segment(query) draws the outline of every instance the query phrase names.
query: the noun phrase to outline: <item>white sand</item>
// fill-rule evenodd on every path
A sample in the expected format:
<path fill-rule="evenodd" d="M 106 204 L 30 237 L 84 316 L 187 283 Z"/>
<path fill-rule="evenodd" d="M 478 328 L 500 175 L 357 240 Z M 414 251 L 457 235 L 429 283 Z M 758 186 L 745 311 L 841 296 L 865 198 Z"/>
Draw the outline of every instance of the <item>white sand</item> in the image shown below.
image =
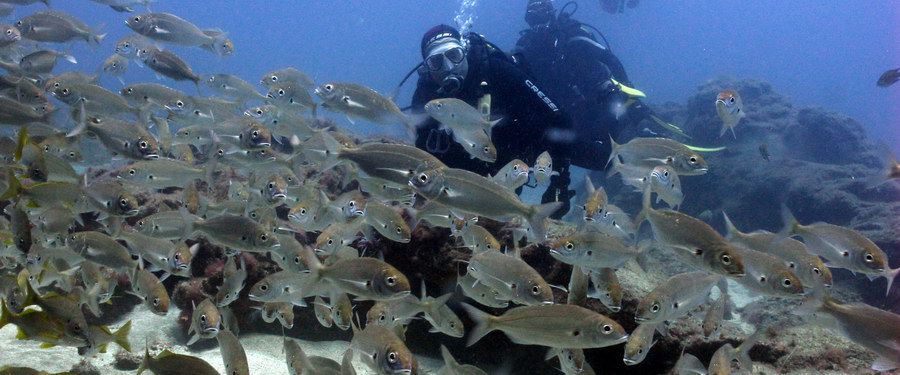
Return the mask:
<path fill-rule="evenodd" d="M 128 319 L 132 319 L 132 330 L 129 338 L 134 353 L 143 353 L 145 340 L 152 344 L 156 342 L 169 344 L 173 352 L 188 354 L 204 359 L 220 372 L 224 372 L 224 366 L 218 347 L 197 351 L 188 350 L 184 343 L 185 339 L 179 333 L 176 321 L 179 311 L 173 308 L 166 317 L 151 314 L 144 306 L 139 306 L 122 321 L 109 327 L 114 331 Z M 67 371 L 82 359 L 75 348 L 67 347 L 56 347 L 48 349 L 39 349 L 39 342 L 16 340 L 16 327 L 11 324 L 0 330 L 0 366 L 25 366 L 49 372 L 58 372 Z M 251 333 L 247 334 L 242 333 L 239 338 L 245 349 L 252 374 L 288 374 L 282 350 L 283 344 L 282 337 L 268 334 Z M 313 341 L 297 340 L 307 355 L 327 357 L 339 362 L 349 343 L 344 341 Z M 114 354 L 120 350 L 115 344 L 110 344 L 108 352 L 94 357 L 90 362 L 98 368 L 102 374 L 134 374 L 135 371 L 122 371 L 114 368 Z M 421 366 L 430 372 L 442 365 L 441 361 L 421 356 L 416 356 Z M 353 362 L 358 374 L 372 374 L 365 365 L 357 360 Z M 208 348 L 209 344 L 205 342 L 193 345 Z"/>

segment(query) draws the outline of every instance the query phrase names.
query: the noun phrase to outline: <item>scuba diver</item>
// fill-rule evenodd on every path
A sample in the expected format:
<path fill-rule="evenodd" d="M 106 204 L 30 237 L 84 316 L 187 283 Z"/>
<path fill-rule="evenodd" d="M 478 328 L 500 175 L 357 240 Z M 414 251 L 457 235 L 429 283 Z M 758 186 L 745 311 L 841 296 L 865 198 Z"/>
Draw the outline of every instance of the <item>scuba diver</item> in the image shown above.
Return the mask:
<path fill-rule="evenodd" d="M 574 192 L 569 189 L 569 149 L 574 136 L 571 130 L 571 121 L 531 78 L 502 51 L 477 33 L 468 33 L 463 39 L 456 29 L 447 25 L 438 25 L 427 31 L 421 41 L 422 63 L 414 69 L 419 77 L 410 108 L 420 112 L 428 101 L 439 98 L 458 98 L 477 108 L 479 100 L 486 95 L 491 95 L 491 116 L 503 119 L 491 130 L 491 138 L 497 150 L 496 162 L 491 163 L 471 158 L 464 148 L 453 141 L 451 135 L 441 129 L 438 122 L 430 118 L 417 128 L 416 146 L 436 156 L 450 167 L 466 169 L 481 175 L 495 174 L 512 159 L 520 159 L 531 164 L 543 151 L 549 151 L 554 163 L 553 168 L 559 174 L 551 177 L 549 186 L 542 196 L 542 203 L 560 201 L 564 205 L 551 217 L 558 218 L 567 212 Z"/>
<path fill-rule="evenodd" d="M 630 125 L 636 125 L 646 118 L 660 122 L 639 99 L 645 95 L 634 88 L 622 64 L 609 48 L 599 43 L 592 29 L 602 36 L 598 30 L 571 17 L 577 9 L 577 3 L 571 1 L 565 4 L 557 14 L 551 0 L 528 0 L 525 19 L 530 28 L 522 31 L 513 55 L 526 71 L 538 79 L 545 91 L 572 119 L 578 142 L 571 151 L 574 165 L 593 170 L 603 170 L 610 153 L 610 138 L 619 139 L 619 132 Z M 574 7 L 570 12 L 566 11 L 570 6 Z M 672 124 L 659 124 L 665 127 Z"/>

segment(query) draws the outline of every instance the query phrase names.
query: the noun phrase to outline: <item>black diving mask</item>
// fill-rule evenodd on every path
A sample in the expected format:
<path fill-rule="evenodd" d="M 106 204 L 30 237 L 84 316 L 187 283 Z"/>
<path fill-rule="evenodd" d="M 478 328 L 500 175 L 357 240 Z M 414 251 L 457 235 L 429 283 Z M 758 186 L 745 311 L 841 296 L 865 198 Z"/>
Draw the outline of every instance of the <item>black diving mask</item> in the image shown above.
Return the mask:
<path fill-rule="evenodd" d="M 450 46 L 446 49 L 439 47 L 431 54 L 425 58 L 424 65 L 431 71 L 451 70 L 465 59 L 465 52 L 461 46 L 458 45 L 454 46 Z"/>

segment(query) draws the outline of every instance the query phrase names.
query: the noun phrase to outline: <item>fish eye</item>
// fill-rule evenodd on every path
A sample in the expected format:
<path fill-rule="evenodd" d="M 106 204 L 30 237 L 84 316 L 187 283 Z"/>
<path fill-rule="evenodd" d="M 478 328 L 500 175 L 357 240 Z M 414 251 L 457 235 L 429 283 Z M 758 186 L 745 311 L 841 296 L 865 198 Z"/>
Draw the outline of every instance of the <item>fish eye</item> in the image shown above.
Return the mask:
<path fill-rule="evenodd" d="M 306 215 L 307 211 L 305 208 L 301 208 L 299 212 L 300 212 L 301 215 Z"/>
<path fill-rule="evenodd" d="M 270 182 L 267 186 L 268 186 L 268 189 L 274 189 L 275 187 L 274 183 Z"/>
<path fill-rule="evenodd" d="M 786 278 L 782 281 L 782 285 L 785 287 L 790 287 L 792 285 L 792 281 L 790 279 Z"/>
<path fill-rule="evenodd" d="M 386 278 L 386 281 L 389 286 L 392 286 L 396 283 L 396 279 L 392 276 L 390 276 Z"/>
<path fill-rule="evenodd" d="M 536 285 L 531 287 L 531 292 L 533 295 L 537 295 L 540 294 L 541 290 L 542 289 L 538 286 Z"/>
<path fill-rule="evenodd" d="M 389 363 L 393 364 L 397 362 L 397 354 L 394 352 L 390 352 L 388 355 L 388 359 Z"/>
<path fill-rule="evenodd" d="M 813 268 L 813 272 L 817 275 L 820 275 L 821 273 L 820 269 L 818 267 L 814 267 L 816 268 Z"/>
<path fill-rule="evenodd" d="M 182 108 L 184 106 L 184 102 L 180 100 L 177 100 L 179 101 L 175 101 L 177 102 L 175 103 L 177 107 Z"/>
<path fill-rule="evenodd" d="M 660 305 L 658 303 L 654 303 L 651 307 L 651 312 L 655 313 L 659 311 L 660 309 Z"/>
<path fill-rule="evenodd" d="M 61 91 L 62 94 L 64 95 L 68 95 L 69 93 L 69 89 L 67 88 L 63 88 Z"/>
<path fill-rule="evenodd" d="M 148 147 L 148 143 L 145 141 L 140 141 L 139 143 L 139 147 L 142 149 L 146 149 Z"/>
<path fill-rule="evenodd" d="M 329 238 L 327 241 L 327 245 L 333 245 L 334 241 L 333 239 Z"/>
<path fill-rule="evenodd" d="M 157 298 L 154 298 L 152 302 L 153 306 L 158 306 L 160 302 L 160 300 L 157 296 Z"/>
<path fill-rule="evenodd" d="M 134 175 L 136 174 L 136 170 L 135 169 L 131 169 L 128 171 L 129 175 L 135 176 Z"/>
<path fill-rule="evenodd" d="M 301 258 L 298 256 L 297 255 L 294 259 L 294 263 L 296 264 L 300 264 L 301 262 Z"/>
<path fill-rule="evenodd" d="M 261 234 L 260 236 L 260 240 L 262 241 L 266 241 L 268 240 L 268 236 L 265 234 Z"/>
<path fill-rule="evenodd" d="M 7 35 L 11 35 L 12 33 L 12 29 L 7 29 L 6 32 Z"/>
<path fill-rule="evenodd" d="M 846 251 L 844 251 L 843 253 L 842 251 L 842 256 L 845 257 L 849 257 L 850 253 Z"/>
<path fill-rule="evenodd" d="M 608 324 L 604 324 L 602 327 L 602 330 L 604 334 L 608 334 L 612 332 L 613 331 L 613 327 L 612 326 Z"/>
<path fill-rule="evenodd" d="M 256 112 L 256 114 L 261 116 L 263 113 L 264 112 L 260 109 L 257 109 Z"/>
<path fill-rule="evenodd" d="M 277 92 L 279 96 L 284 96 L 285 94 L 285 90 L 283 89 L 279 89 Z"/>
<path fill-rule="evenodd" d="M 134 22 L 139 22 L 141 21 L 141 17 L 140 16 L 136 16 L 131 20 Z"/>
<path fill-rule="evenodd" d="M 766 276 L 762 275 L 759 277 L 759 281 L 762 283 L 766 282 L 767 279 Z"/>
<path fill-rule="evenodd" d="M 271 81 L 273 82 L 277 82 L 278 80 L 278 79 L 277 75 L 272 75 L 270 78 Z"/>
<path fill-rule="evenodd" d="M 428 181 L 428 177 L 427 174 L 423 173 L 419 175 L 419 179 L 422 183 L 426 183 Z"/>
<path fill-rule="evenodd" d="M 128 203 L 127 199 L 124 198 L 120 200 L 120 206 L 126 207 L 127 205 L 128 207 Z"/>
<path fill-rule="evenodd" d="M 247 241 L 247 239 L 248 239 L 246 235 L 242 235 L 241 237 L 241 241 Z"/>
<path fill-rule="evenodd" d="M 206 315 L 201 315 L 200 318 L 201 323 L 205 323 L 207 322 L 207 318 Z"/>
<path fill-rule="evenodd" d="M 565 244 L 565 248 L 568 250 L 573 250 L 574 248 L 574 244 L 572 242 L 568 242 Z"/>
<path fill-rule="evenodd" d="M 483 150 L 485 153 L 489 152 L 489 148 L 488 146 L 484 146 Z"/>
<path fill-rule="evenodd" d="M 399 234 L 403 233 L 402 232 L 402 228 L 399 226 L 396 227 L 396 232 Z"/>
<path fill-rule="evenodd" d="M 329 84 L 326 84 L 324 87 L 325 90 L 328 91 L 332 91 L 333 89 L 333 85 Z"/>
<path fill-rule="evenodd" d="M 689 161 L 691 162 L 689 163 L 695 163 L 697 162 L 697 158 L 695 157 L 690 157 Z"/>
<path fill-rule="evenodd" d="M 255 130 L 250 134 L 255 138 L 259 137 L 259 131 L 257 130 Z"/>
<path fill-rule="evenodd" d="M 788 267 L 792 269 L 796 268 L 796 266 L 794 262 L 789 262 L 788 265 Z"/>
<path fill-rule="evenodd" d="M 264 284 L 260 286 L 260 290 L 263 291 L 269 290 L 268 289 L 268 285 Z"/>
<path fill-rule="evenodd" d="M 721 259 L 722 263 L 726 265 L 730 265 L 732 262 L 732 260 L 730 256 L 726 254 L 727 255 L 722 255 Z"/>
<path fill-rule="evenodd" d="M 732 97 L 728 100 L 732 103 L 736 102 L 735 101 L 735 98 L 733 97 Z"/>
<path fill-rule="evenodd" d="M 865 257 L 865 261 L 868 262 L 873 262 L 874 260 L 874 256 L 870 253 L 866 253 Z"/>
<path fill-rule="evenodd" d="M 669 172 L 668 171 L 664 171 L 663 175 L 664 177 L 668 177 L 669 176 Z"/>

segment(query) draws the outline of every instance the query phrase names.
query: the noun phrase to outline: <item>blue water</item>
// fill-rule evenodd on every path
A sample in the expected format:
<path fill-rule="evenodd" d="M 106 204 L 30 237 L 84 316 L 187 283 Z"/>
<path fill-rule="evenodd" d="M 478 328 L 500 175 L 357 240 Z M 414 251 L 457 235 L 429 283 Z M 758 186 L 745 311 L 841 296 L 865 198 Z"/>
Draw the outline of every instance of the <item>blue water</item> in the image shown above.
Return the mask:
<path fill-rule="evenodd" d="M 681 101 L 694 94 L 696 86 L 719 76 L 760 79 L 771 83 L 776 90 L 791 97 L 796 104 L 821 106 L 851 116 L 900 152 L 899 87 L 879 88 L 873 83 L 884 70 L 900 66 L 900 51 L 896 48 L 900 29 L 900 7 L 891 1 L 843 2 L 726 1 L 718 2 L 644 2 L 638 7 L 613 16 L 602 11 L 597 1 L 581 1 L 575 18 L 594 25 L 604 33 L 636 85 L 649 95 L 649 102 Z M 159 1 L 150 9 L 178 14 L 202 27 L 218 27 L 228 32 L 238 51 L 228 59 L 219 59 L 204 51 L 175 47 L 199 73 L 235 73 L 253 82 L 271 68 L 293 65 L 311 74 L 317 81 L 334 80 L 359 82 L 389 94 L 406 72 L 420 60 L 419 44 L 422 33 L 437 23 L 452 23 L 461 5 L 456 1 L 224 1 L 205 2 Z M 92 72 L 113 49 L 114 40 L 131 32 L 123 23 L 126 15 L 84 0 L 56 1 L 53 7 L 68 11 L 109 33 L 109 39 L 92 53 L 83 53 L 83 42 L 72 48 L 80 60 L 79 69 Z M 510 49 L 524 26 L 524 1 L 475 1 L 473 29 L 503 48 Z M 154 79 L 149 70 L 131 66 L 125 82 Z M 408 103 L 415 76 L 397 100 L 402 106 Z"/>

